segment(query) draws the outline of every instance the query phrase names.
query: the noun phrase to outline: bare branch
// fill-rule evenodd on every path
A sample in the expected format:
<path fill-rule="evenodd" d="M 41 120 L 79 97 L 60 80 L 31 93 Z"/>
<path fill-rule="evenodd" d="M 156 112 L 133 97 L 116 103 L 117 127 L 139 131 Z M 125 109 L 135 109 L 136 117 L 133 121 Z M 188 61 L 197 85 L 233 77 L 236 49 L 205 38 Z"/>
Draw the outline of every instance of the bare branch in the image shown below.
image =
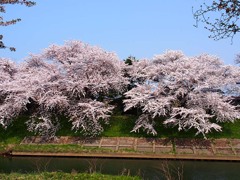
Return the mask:
<path fill-rule="evenodd" d="M 194 19 L 196 20 L 196 27 L 198 27 L 199 22 L 202 22 L 205 26 L 205 28 L 211 32 L 211 34 L 208 38 L 213 38 L 214 40 L 218 40 L 227 38 L 231 38 L 233 41 L 233 37 L 237 34 L 236 33 L 240 32 L 239 20 L 240 14 L 240 1 L 236 0 L 218 0 L 216 1 L 211 1 L 213 2 L 209 4 L 203 3 L 197 11 L 193 12 Z"/>

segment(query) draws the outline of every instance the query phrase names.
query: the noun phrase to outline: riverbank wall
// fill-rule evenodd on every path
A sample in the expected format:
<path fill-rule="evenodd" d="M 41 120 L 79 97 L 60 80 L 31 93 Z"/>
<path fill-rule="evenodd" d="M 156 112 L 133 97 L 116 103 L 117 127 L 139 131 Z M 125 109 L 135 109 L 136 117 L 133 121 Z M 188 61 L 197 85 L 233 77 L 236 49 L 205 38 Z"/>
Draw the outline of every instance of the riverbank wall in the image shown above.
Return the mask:
<path fill-rule="evenodd" d="M 39 137 L 31 136 L 33 137 L 25 137 L 21 143 L 22 144 L 30 144 L 34 145 L 49 144 L 76 144 L 82 147 L 90 148 L 109 149 L 112 151 L 110 152 L 100 152 L 102 153 L 90 152 L 75 153 L 69 152 L 60 153 L 40 152 L 27 152 L 11 151 L 10 154 L 12 156 L 40 156 L 63 157 L 81 157 L 104 158 L 124 158 L 147 159 L 163 159 L 196 160 L 205 160 L 228 161 L 240 161 L 240 139 L 207 139 L 171 138 L 144 138 L 122 137 L 116 137 L 110 138 L 106 137 L 98 138 L 84 138 L 64 136 L 58 138 L 50 141 L 44 141 Z"/>

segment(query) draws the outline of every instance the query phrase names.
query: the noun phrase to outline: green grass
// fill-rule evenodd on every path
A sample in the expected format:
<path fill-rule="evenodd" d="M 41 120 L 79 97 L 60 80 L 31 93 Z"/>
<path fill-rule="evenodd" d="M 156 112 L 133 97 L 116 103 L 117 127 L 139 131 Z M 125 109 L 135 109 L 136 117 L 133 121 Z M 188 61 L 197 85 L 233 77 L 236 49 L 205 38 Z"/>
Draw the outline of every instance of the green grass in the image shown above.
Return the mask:
<path fill-rule="evenodd" d="M 0 142 L 3 143 L 9 144 L 16 143 L 20 143 L 25 136 L 30 136 L 34 134 L 28 131 L 27 132 L 27 127 L 25 123 L 27 119 L 27 116 L 22 116 L 20 117 L 14 121 L 13 122 L 7 129 L 2 128 L 2 126 L 0 126 Z"/>
<path fill-rule="evenodd" d="M 99 136 L 106 137 L 154 137 L 153 135 L 148 135 L 144 132 L 140 130 L 138 133 L 130 132 L 134 126 L 136 121 L 137 117 L 133 115 L 122 115 L 117 113 L 111 117 L 108 125 L 104 125 L 104 132 Z M 6 149 L 8 145 L 15 144 L 19 144 L 24 137 L 35 135 L 32 133 L 27 131 L 27 127 L 24 122 L 27 120 L 27 116 L 22 116 L 13 122 L 11 126 L 6 129 L 0 128 L 0 151 Z M 195 137 L 196 130 L 192 129 L 188 131 L 178 131 L 177 127 L 174 128 L 170 127 L 165 127 L 162 124 L 163 120 L 158 118 L 156 125 L 156 130 L 158 131 L 158 135 L 156 137 L 163 138 L 204 138 L 201 134 Z M 222 127 L 222 132 L 213 131 L 206 136 L 209 138 L 235 138 L 240 139 L 240 119 L 234 123 L 224 123 L 220 124 Z M 61 118 L 60 122 L 61 126 L 60 130 L 55 134 L 58 136 L 73 136 L 84 137 L 80 132 L 75 132 L 71 130 L 71 122 L 64 118 Z"/>
<path fill-rule="evenodd" d="M 240 139 L 240 120 L 238 120 L 233 123 L 222 123 L 218 125 L 222 126 L 222 131 L 220 132 L 213 132 L 207 135 L 208 138 L 233 138 Z"/>
<path fill-rule="evenodd" d="M 180 133 L 176 127 L 173 128 L 171 127 L 165 127 L 162 123 L 164 120 L 160 118 L 156 120 L 156 126 L 155 126 L 158 133 L 157 137 L 150 134 L 146 134 L 141 128 L 138 133 L 132 132 L 131 132 L 134 126 L 137 119 L 137 117 L 132 115 L 113 115 L 110 120 L 110 121 L 109 125 L 104 127 L 104 131 L 101 135 L 101 136 L 106 137 L 139 137 L 156 138 L 154 137 L 163 138 L 173 138 L 177 137 L 186 138 L 202 138 L 202 136 L 201 135 L 195 136 L 195 132 L 196 131 L 192 130 L 186 132 L 182 131 Z"/>
<path fill-rule="evenodd" d="M 104 131 L 101 135 L 101 136 L 108 137 L 138 137 L 143 135 L 141 134 L 132 133 L 130 132 L 134 126 L 136 118 L 136 116 L 130 115 L 126 116 L 120 115 L 115 115 L 110 118 L 109 124 L 104 126 Z"/>
<path fill-rule="evenodd" d="M 101 135 L 101 136 L 106 137 L 143 137 L 152 138 L 157 137 L 162 138 L 180 136 L 184 136 L 186 135 L 186 131 L 185 133 L 178 132 L 176 128 L 168 128 L 166 127 L 162 124 L 163 120 L 164 119 L 160 119 L 156 120 L 156 128 L 158 132 L 158 135 L 156 136 L 150 135 L 152 134 L 146 134 L 141 128 L 138 133 L 132 132 L 131 132 L 133 128 L 135 125 L 135 121 L 137 120 L 137 116 L 129 115 L 113 115 L 110 120 L 110 121 L 109 125 L 104 127 L 105 130 L 104 131 Z M 191 132 L 190 134 L 189 131 L 187 136 L 192 135 L 194 136 L 194 133 Z"/>
<path fill-rule="evenodd" d="M 94 173 L 90 174 L 86 173 L 73 173 L 55 172 L 45 172 L 41 173 L 31 173 L 27 174 L 15 173 L 6 174 L 0 173 L 0 179 L 3 180 L 41 180 L 45 179 L 52 180 L 58 179 L 59 180 L 66 180 L 71 179 L 82 180 L 140 180 L 140 177 L 133 176 L 135 177 L 127 176 L 120 176 L 106 175 L 98 173 Z"/>
<path fill-rule="evenodd" d="M 101 136 L 108 137 L 148 137 L 169 138 L 203 138 L 203 137 L 202 133 L 196 136 L 196 131 L 195 129 L 191 129 L 187 131 L 178 131 L 178 127 L 167 127 L 162 124 L 163 120 L 164 119 L 157 119 L 155 129 L 157 130 L 158 134 L 157 136 L 148 135 L 144 132 L 141 129 L 138 133 L 130 132 L 134 126 L 136 121 L 137 117 L 132 115 L 114 115 L 110 120 L 110 124 L 104 128 L 105 130 L 101 135 Z M 206 135 L 207 138 L 233 138 L 240 139 L 240 120 L 238 120 L 233 123 L 219 123 L 220 126 L 222 126 L 222 131 L 219 132 L 213 131 Z"/>
<path fill-rule="evenodd" d="M 22 152 L 20 151 L 29 152 L 42 152 L 59 153 L 63 152 L 80 153 L 85 153 L 89 152 L 100 153 L 106 152 L 108 153 L 113 152 L 113 150 L 105 148 L 89 147 L 82 147 L 81 145 L 75 144 L 60 144 L 56 145 L 52 144 L 40 144 L 36 145 L 32 144 L 23 144 L 19 145 L 15 145 L 14 147 L 14 151 Z"/>

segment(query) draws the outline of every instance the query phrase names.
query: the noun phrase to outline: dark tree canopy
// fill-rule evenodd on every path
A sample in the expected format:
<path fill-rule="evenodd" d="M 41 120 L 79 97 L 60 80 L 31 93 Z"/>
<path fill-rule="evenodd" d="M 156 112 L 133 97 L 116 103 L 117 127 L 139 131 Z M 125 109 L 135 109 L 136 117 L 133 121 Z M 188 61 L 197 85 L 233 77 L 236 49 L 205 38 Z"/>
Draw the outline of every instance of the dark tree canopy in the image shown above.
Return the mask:
<path fill-rule="evenodd" d="M 32 1 L 22 0 L 0 0 L 0 13 L 6 13 L 6 10 L 4 5 L 10 4 L 14 5 L 15 4 L 26 5 L 24 6 L 30 7 L 36 4 L 36 3 Z M 20 18 L 8 20 L 4 20 L 3 16 L 0 15 L 0 26 L 6 26 L 14 24 L 20 21 L 22 20 Z M 12 51 L 13 51 L 17 50 L 13 47 L 10 47 L 6 46 L 3 42 L 3 36 L 4 35 L 0 34 L 0 49 L 8 48 Z"/>
<path fill-rule="evenodd" d="M 196 10 L 193 14 L 197 24 L 196 23 L 197 26 L 199 22 L 201 22 L 205 24 L 205 28 L 211 32 L 211 34 L 208 38 L 213 38 L 214 40 L 218 40 L 227 38 L 231 38 L 232 39 L 235 35 L 236 33 L 240 32 L 239 15 L 240 17 L 240 1 L 236 0 L 216 0 L 208 3 L 203 3 L 198 10 Z"/>

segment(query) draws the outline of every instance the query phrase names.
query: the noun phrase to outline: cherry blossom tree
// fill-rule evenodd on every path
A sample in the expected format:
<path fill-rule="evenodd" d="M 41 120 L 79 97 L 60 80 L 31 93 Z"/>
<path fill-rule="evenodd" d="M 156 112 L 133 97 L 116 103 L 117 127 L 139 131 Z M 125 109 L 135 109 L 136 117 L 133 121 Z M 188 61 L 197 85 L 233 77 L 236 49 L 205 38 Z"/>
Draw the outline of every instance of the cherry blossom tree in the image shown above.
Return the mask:
<path fill-rule="evenodd" d="M 0 106 L 0 124 L 4 126 L 2 127 L 6 127 L 6 124 L 10 124 L 9 123 L 13 117 L 17 116 L 21 110 L 20 109 L 18 102 L 15 103 L 10 94 L 11 92 L 8 91 L 6 87 L 9 83 L 10 84 L 14 76 L 17 72 L 17 68 L 15 64 L 9 60 L 4 58 L 0 58 Z M 14 109 L 10 107 L 12 106 L 11 105 L 15 106 Z"/>
<path fill-rule="evenodd" d="M 114 53 L 107 52 L 97 47 L 90 46 L 78 41 L 71 41 L 62 46 L 53 45 L 46 49 L 42 54 L 36 55 L 32 55 L 27 59 L 25 63 L 20 65 L 11 80 L 8 80 L 9 72 L 0 87 L 1 89 L 7 92 L 7 96 L 0 95 L 2 99 L 0 115 L 0 122 L 6 128 L 14 118 L 24 111 L 27 111 L 31 113 L 29 120 L 26 122 L 28 126 L 28 130 L 35 132 L 47 138 L 53 138 L 60 126 L 58 118 L 61 115 L 65 115 L 72 123 L 72 129 L 76 130 L 80 130 L 87 135 L 96 135 L 103 132 L 102 123 L 108 123 L 108 119 L 111 113 L 113 108 L 106 99 L 106 96 L 114 96 L 123 92 L 128 83 L 127 79 L 122 76 L 122 63 Z"/>
<path fill-rule="evenodd" d="M 41 120 L 45 120 L 45 124 L 40 124 L 44 127 L 39 131 L 41 125 L 38 125 L 35 129 L 35 131 L 38 131 L 43 135 L 50 138 L 53 134 L 48 133 L 56 128 L 51 125 L 51 131 L 49 127 L 48 127 L 49 131 L 47 131 L 46 127 L 50 125 L 46 123 L 50 123 L 54 124 L 52 121 L 55 114 L 50 112 L 51 102 L 52 98 L 47 103 L 47 96 L 53 98 L 56 94 L 62 92 L 55 92 L 57 82 L 54 77 L 56 74 L 56 68 L 52 65 L 43 62 L 40 57 L 36 56 L 32 56 L 26 63 L 22 64 L 14 69 L 12 67 L 9 72 L 15 72 L 13 73 L 9 73 L 10 78 L 6 78 L 2 82 L 0 86 L 0 95 L 1 99 L 0 108 L 0 122 L 4 128 L 7 128 L 17 117 L 25 112 L 29 111 L 31 106 L 32 108 L 34 104 L 35 110 L 31 109 L 32 113 L 30 117 L 31 120 L 37 120 L 37 117 L 40 117 L 39 122 L 42 123 Z M 11 63 L 4 61 L 2 61 L 3 68 Z M 46 120 L 48 116 L 49 120 L 47 122 Z M 30 121 L 26 122 L 30 125 Z M 56 101 L 58 100 L 54 99 Z M 31 128 L 28 129 L 31 130 Z"/>
<path fill-rule="evenodd" d="M 64 90 L 69 98 L 70 108 L 67 109 L 66 113 L 73 125 L 73 129 L 77 130 L 82 129 L 87 134 L 98 134 L 103 131 L 100 121 L 102 120 L 107 124 L 109 115 L 113 107 L 109 105 L 107 101 L 102 101 L 107 96 L 115 96 L 124 91 L 128 83 L 127 79 L 123 77 L 122 70 L 124 63 L 120 61 L 114 53 L 109 53 L 97 47 L 93 47 L 78 41 L 70 41 L 72 42 L 67 42 L 65 46 L 58 46 L 54 45 L 45 50 L 44 55 L 47 60 L 52 60 L 56 64 L 57 64 L 61 73 L 65 78 L 63 84 L 65 89 Z"/>
<path fill-rule="evenodd" d="M 148 64 L 135 74 L 136 78 L 141 77 L 142 79 L 144 73 L 145 83 L 137 84 L 135 88 L 125 93 L 126 99 L 124 102 L 126 111 L 132 108 L 140 108 L 142 113 L 136 121 L 136 124 L 132 131 L 135 132 L 142 128 L 149 133 L 156 135 L 157 133 L 157 129 L 155 129 L 156 120 L 160 119 L 157 117 L 165 117 L 165 121 L 161 122 L 167 126 L 177 126 L 179 131 L 193 128 L 197 130 L 196 134 L 200 133 L 204 136 L 212 130 L 221 131 L 221 126 L 217 123 L 222 122 L 234 122 L 235 119 L 239 118 L 239 112 L 234 105 L 231 104 L 231 94 L 239 94 L 239 87 L 235 84 L 239 81 L 240 69 L 237 67 L 224 65 L 217 57 L 204 54 L 196 57 L 187 57 L 180 51 L 168 51 L 165 53 L 154 57 Z M 138 64 L 134 67 L 133 63 L 133 69 L 139 70 Z"/>
<path fill-rule="evenodd" d="M 54 137 L 61 125 L 58 118 L 63 115 L 72 123 L 72 130 L 81 131 L 86 135 L 97 135 L 103 131 L 102 123 L 107 123 L 114 107 L 109 104 L 109 99 L 125 94 L 125 111 L 134 108 L 138 108 L 142 111 L 132 131 L 137 132 L 140 128 L 156 136 L 158 132 L 155 126 L 160 117 L 166 118 L 161 122 L 167 126 L 177 126 L 179 131 L 194 128 L 197 134 L 201 133 L 204 136 L 212 130 L 221 131 L 220 122 L 234 122 L 239 116 L 239 112 L 231 101 L 232 95 L 239 95 L 240 90 L 236 82 L 239 82 L 239 67 L 225 65 L 216 57 L 204 54 L 196 57 L 187 57 L 180 51 L 170 51 L 156 56 L 151 60 L 132 61 L 131 65 L 127 65 L 115 55 L 97 47 L 91 46 L 78 41 L 71 41 L 62 46 L 54 45 L 47 48 L 40 55 L 30 55 L 24 63 L 17 65 L 7 59 L 0 58 L 0 123 L 5 129 L 22 113 L 29 113 L 29 118 L 27 122 L 28 130 L 39 134 L 48 139 Z M 127 90 L 130 82 L 131 88 Z"/>

